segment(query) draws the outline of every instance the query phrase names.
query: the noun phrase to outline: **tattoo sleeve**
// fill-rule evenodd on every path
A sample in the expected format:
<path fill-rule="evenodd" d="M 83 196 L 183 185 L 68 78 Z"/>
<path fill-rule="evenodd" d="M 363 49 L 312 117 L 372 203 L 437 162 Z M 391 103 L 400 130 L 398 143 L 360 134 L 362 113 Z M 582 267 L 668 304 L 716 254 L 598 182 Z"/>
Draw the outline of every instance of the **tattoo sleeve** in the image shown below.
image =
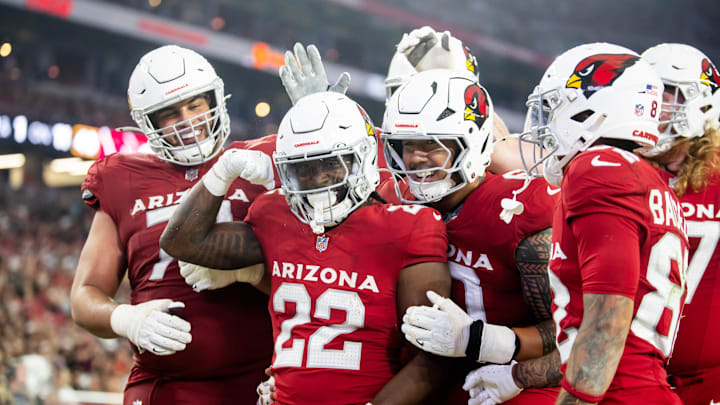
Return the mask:
<path fill-rule="evenodd" d="M 579 329 L 568 360 L 565 375 L 566 380 L 579 391 L 592 395 L 601 395 L 606 392 L 614 376 L 624 349 L 632 318 L 633 306 L 633 300 L 627 297 L 618 295 L 592 294 L 583 294 L 584 311 L 582 323 Z M 564 391 L 563 396 L 568 396 L 574 400 L 578 400 Z"/>
<path fill-rule="evenodd" d="M 264 260 L 260 245 L 250 226 L 243 222 L 216 223 L 216 217 L 223 199 L 210 194 L 200 180 L 186 195 L 175 211 L 161 237 L 160 244 L 163 250 L 177 259 L 217 269 L 235 269 L 260 263 Z"/>
<path fill-rule="evenodd" d="M 550 255 L 551 237 L 551 229 L 545 229 L 526 238 L 519 243 L 515 251 L 515 258 L 518 270 L 520 274 L 523 296 L 526 303 L 531 310 L 536 320 L 540 322 L 545 320 L 552 319 L 551 306 L 552 297 L 547 272 L 547 268 Z"/>
<path fill-rule="evenodd" d="M 560 369 L 561 363 L 559 351 L 555 350 L 541 357 L 520 362 L 512 370 L 513 377 L 518 385 L 524 389 L 531 388 L 542 388 L 559 386 L 559 384 L 562 379 L 562 373 Z"/>
<path fill-rule="evenodd" d="M 522 240 L 516 249 L 515 256 L 517 266 L 520 276 L 524 299 L 539 324 L 536 326 L 542 340 L 542 351 L 543 355 L 550 353 L 555 349 L 555 340 L 554 325 L 552 321 L 551 303 L 552 299 L 547 270 L 550 253 L 551 239 L 551 229 L 545 229 Z"/>

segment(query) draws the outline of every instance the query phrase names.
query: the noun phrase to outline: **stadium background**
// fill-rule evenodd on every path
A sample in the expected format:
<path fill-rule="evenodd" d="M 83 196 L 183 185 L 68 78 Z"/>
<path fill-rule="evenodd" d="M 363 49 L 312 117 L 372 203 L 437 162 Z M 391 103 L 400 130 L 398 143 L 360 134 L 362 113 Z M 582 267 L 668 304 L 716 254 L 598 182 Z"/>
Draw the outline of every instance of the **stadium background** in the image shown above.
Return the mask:
<path fill-rule="evenodd" d="M 80 202 L 79 186 L 90 163 L 101 155 L 142 149 L 143 139 L 113 129 L 134 124 L 130 118 L 125 94 L 130 73 L 141 55 L 160 44 L 173 43 L 192 48 L 207 56 L 225 82 L 232 125 L 231 140 L 254 138 L 273 132 L 290 105 L 276 73 L 284 51 L 297 41 L 318 44 L 332 81 L 343 69 L 352 72 L 350 95 L 364 105 L 377 125 L 382 121 L 385 73 L 395 45 L 403 33 L 424 25 L 451 32 L 466 43 L 478 58 L 481 82 L 488 88 L 498 110 L 515 132 L 522 127 L 525 98 L 555 55 L 581 42 L 610 41 L 640 51 L 661 42 L 684 42 L 702 49 L 716 64 L 720 59 L 720 2 L 713 0 L 660 1 L 656 0 L 443 0 L 202 0 L 0 0 L 0 303 L 0 404 L 117 403 L 132 361 L 127 341 L 98 339 L 74 325 L 70 319 L 69 291 L 76 262 L 93 213 Z M 119 293 L 119 300 L 128 298 L 127 282 Z"/>

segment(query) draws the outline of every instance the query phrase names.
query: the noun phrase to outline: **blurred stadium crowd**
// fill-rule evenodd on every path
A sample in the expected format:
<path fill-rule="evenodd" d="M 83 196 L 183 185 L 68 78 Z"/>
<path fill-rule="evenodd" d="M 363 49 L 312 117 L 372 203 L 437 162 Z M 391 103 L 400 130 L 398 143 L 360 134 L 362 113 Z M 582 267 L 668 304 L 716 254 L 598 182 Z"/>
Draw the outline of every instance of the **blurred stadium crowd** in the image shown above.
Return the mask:
<path fill-rule="evenodd" d="M 27 185 L 16 191 L 4 181 L 0 181 L 0 266 L 0 326 L 0 404 L 57 404 L 68 390 L 79 390 L 121 392 L 132 363 L 131 352 L 125 341 L 98 339 L 74 325 L 70 317 L 69 294 L 77 259 L 91 221 L 91 211 L 85 208 L 75 189 L 51 189 L 41 184 Z M 130 289 L 125 283 L 119 294 L 127 299 Z"/>

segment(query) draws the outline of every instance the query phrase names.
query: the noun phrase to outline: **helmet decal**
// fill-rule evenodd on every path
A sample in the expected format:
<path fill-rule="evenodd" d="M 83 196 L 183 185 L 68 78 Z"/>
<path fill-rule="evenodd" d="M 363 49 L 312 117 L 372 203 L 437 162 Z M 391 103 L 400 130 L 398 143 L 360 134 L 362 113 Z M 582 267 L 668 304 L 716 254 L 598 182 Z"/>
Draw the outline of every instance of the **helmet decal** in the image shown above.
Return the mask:
<path fill-rule="evenodd" d="M 465 104 L 464 119 L 473 121 L 480 129 L 488 116 L 489 107 L 487 92 L 477 84 L 471 84 L 465 89 L 464 96 Z"/>
<path fill-rule="evenodd" d="M 715 67 L 708 58 L 703 58 L 701 67 L 702 71 L 700 79 L 710 85 L 712 88 L 713 93 L 720 88 L 720 76 L 717 69 Z"/>
<path fill-rule="evenodd" d="M 469 48 L 467 47 L 469 46 L 463 46 L 463 51 L 465 56 L 467 69 L 474 74 L 478 75 L 478 70 L 476 57 L 471 53 Z"/>
<path fill-rule="evenodd" d="M 597 54 L 588 57 L 579 62 L 576 66 L 573 73 L 566 83 L 566 88 L 573 88 L 582 89 L 586 98 L 590 97 L 597 91 L 612 84 L 627 68 L 633 65 L 639 60 L 639 56 L 628 54 Z"/>
<path fill-rule="evenodd" d="M 366 133 L 370 136 L 374 136 L 376 135 L 375 130 L 375 128 L 371 120 L 368 115 L 362 107 L 358 104 L 357 103 L 357 107 L 365 123 L 365 127 Z"/>

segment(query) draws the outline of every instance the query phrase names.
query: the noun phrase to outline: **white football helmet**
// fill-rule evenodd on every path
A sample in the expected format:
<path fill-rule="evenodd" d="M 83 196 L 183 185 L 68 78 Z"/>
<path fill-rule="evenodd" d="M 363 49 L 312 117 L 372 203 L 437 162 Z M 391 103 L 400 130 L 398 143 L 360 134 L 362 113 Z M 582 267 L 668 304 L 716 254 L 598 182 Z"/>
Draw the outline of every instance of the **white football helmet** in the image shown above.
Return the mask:
<path fill-rule="evenodd" d="M 665 43 L 647 49 L 641 56 L 646 61 L 658 72 L 666 88 L 674 89 L 674 101 L 662 104 L 662 111 L 668 113 L 669 119 L 660 121 L 661 128 L 666 123 L 664 131 L 660 133 L 657 146 L 644 154 L 653 156 L 668 150 L 676 137 L 694 138 L 704 135 L 706 125 L 716 128 L 720 125 L 720 76 L 717 69 L 705 54 L 693 47 L 685 44 Z"/>
<path fill-rule="evenodd" d="M 435 69 L 416 74 L 393 94 L 386 109 L 381 137 L 389 170 L 393 173 L 399 198 L 406 203 L 424 203 L 437 201 L 484 175 L 490 160 L 493 144 L 493 105 L 487 91 L 479 84 L 474 76 L 445 69 Z M 443 166 L 415 169 L 407 166 L 403 160 L 403 142 L 414 141 L 433 142 L 445 151 L 447 157 Z M 401 195 L 397 177 L 404 177 L 417 200 L 407 200 Z M 443 179 L 436 179 L 438 171 L 445 173 Z M 431 177 L 436 177 L 433 181 L 425 181 Z M 453 151 L 446 145 L 453 146 Z"/>
<path fill-rule="evenodd" d="M 159 158 L 179 165 L 188 166 L 196 165 L 210 160 L 219 153 L 230 132 L 230 121 L 226 108 L 223 82 L 206 59 L 194 51 L 173 45 L 158 48 L 149 52 L 142 57 L 130 77 L 128 95 L 132 118 L 147 137 L 151 148 Z M 176 103 L 201 95 L 207 95 L 210 108 L 208 112 L 164 128 L 158 128 L 152 114 Z M 204 125 L 207 135 L 205 139 L 198 141 L 197 134 Z"/>
<path fill-rule="evenodd" d="M 273 158 L 281 180 L 283 190 L 293 213 L 304 223 L 309 224 L 315 233 L 324 233 L 324 226 L 335 226 L 366 201 L 379 183 L 379 175 L 377 167 L 377 149 L 375 127 L 362 107 L 346 96 L 335 92 L 320 92 L 303 97 L 285 115 L 280 124 Z"/>
<path fill-rule="evenodd" d="M 391 60 L 385 82 L 386 92 L 386 105 L 394 92 L 413 75 L 422 71 L 434 69 L 448 69 L 460 72 L 467 72 L 478 77 L 477 59 L 461 41 L 451 35 L 449 31 L 438 33 L 428 26 L 424 26 L 403 35 Z"/>
<path fill-rule="evenodd" d="M 524 162 L 526 172 L 539 178 L 538 170 L 540 163 L 544 164 L 543 174 L 550 184 L 559 186 L 564 168 L 575 155 L 591 146 L 601 137 L 631 141 L 641 146 L 654 147 L 658 138 L 658 123 L 662 98 L 663 85 L 656 72 L 634 52 L 626 48 L 606 43 L 593 43 L 578 46 L 567 51 L 556 58 L 543 75 L 540 83 L 528 97 L 528 109 L 524 131 L 520 136 L 523 141 L 534 143 L 537 147 L 533 162 Z"/>

